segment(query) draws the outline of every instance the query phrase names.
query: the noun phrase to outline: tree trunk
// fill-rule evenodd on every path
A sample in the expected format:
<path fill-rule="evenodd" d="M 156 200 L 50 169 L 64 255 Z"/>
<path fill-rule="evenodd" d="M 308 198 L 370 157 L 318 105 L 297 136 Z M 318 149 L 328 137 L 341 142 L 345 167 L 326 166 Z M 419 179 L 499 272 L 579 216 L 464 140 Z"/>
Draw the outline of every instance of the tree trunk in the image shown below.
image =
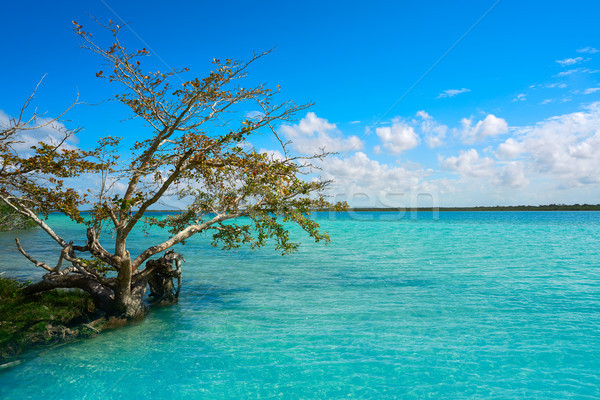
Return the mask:
<path fill-rule="evenodd" d="M 129 290 L 121 291 L 120 295 L 116 296 L 114 307 L 116 315 L 124 317 L 128 319 L 136 319 L 145 315 L 147 307 L 144 302 L 144 294 L 145 296 L 147 282 L 145 280 L 141 280 L 132 284 Z"/>
<path fill-rule="evenodd" d="M 150 287 L 150 294 L 153 303 L 172 303 L 177 302 L 181 284 L 181 275 L 180 264 L 183 257 L 177 253 L 170 251 L 158 260 L 149 260 L 145 268 L 153 270 L 148 279 L 148 283 Z M 178 285 L 176 291 L 173 279 L 178 278 Z M 175 269 L 172 267 L 175 263 Z"/>
<path fill-rule="evenodd" d="M 180 265 L 184 257 L 170 250 L 162 257 L 156 260 L 149 260 L 144 270 L 134 275 L 130 274 L 120 274 L 115 278 L 103 280 L 93 275 L 74 274 L 70 271 L 64 270 L 58 273 L 47 273 L 40 282 L 28 286 L 23 289 L 24 295 L 30 295 L 58 288 L 79 288 L 91 295 L 97 308 L 109 315 L 123 317 L 129 319 L 136 319 L 142 317 L 146 312 L 147 307 L 144 298 L 147 286 L 150 285 L 150 295 L 153 303 L 167 304 L 176 302 L 181 284 L 181 272 Z M 174 281 L 176 277 L 179 283 L 176 291 Z"/>

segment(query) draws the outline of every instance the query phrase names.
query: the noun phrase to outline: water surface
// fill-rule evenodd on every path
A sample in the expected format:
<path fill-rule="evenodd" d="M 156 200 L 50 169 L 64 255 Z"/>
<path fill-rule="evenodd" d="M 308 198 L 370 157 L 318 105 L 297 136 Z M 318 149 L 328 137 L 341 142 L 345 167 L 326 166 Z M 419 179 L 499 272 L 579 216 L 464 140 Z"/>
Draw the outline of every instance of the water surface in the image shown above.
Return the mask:
<path fill-rule="evenodd" d="M 441 212 L 437 221 L 431 213 L 419 213 L 416 219 L 397 213 L 321 214 L 316 217 L 334 240 L 327 246 L 313 243 L 294 230 L 304 243 L 298 253 L 284 257 L 269 248 L 256 252 L 245 250 L 225 252 L 212 248 L 208 237 L 195 237 L 178 250 L 185 255 L 183 288 L 179 305 L 154 310 L 141 324 L 101 334 L 97 338 L 51 349 L 11 369 L 0 371 L 0 399 L 59 398 L 69 399 L 144 398 L 254 399 L 259 398 L 309 399 L 313 398 L 434 399 L 478 398 L 529 399 L 600 398 L 600 212 Z M 0 271 L 23 280 L 40 278 L 41 273 L 14 251 L 14 235 L 19 234 L 24 247 L 40 259 L 57 259 L 56 247 L 39 231 L 0 233 Z M 66 238 L 83 238 L 81 230 L 57 215 L 50 220 Z M 138 251 L 165 237 L 161 231 L 152 231 L 148 237 L 138 234 L 128 244 Z"/>

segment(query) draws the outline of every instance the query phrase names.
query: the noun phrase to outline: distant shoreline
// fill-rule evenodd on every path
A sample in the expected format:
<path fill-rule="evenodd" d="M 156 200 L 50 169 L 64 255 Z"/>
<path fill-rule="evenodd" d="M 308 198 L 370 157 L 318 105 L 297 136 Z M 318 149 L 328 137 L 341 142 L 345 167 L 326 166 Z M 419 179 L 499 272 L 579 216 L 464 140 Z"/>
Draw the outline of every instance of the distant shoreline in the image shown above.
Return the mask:
<path fill-rule="evenodd" d="M 349 208 L 348 211 L 354 212 L 358 212 L 403 211 L 431 212 L 436 211 L 442 212 L 463 211 L 600 211 L 600 204 L 594 205 L 590 205 L 586 204 L 582 205 L 577 204 L 575 205 L 552 205 L 530 206 L 488 206 L 466 207 L 440 207 L 436 208 L 428 207 L 406 208 Z"/>
<path fill-rule="evenodd" d="M 345 212 L 403 212 L 411 211 L 422 212 L 433 212 L 437 211 L 441 212 L 464 211 L 600 211 L 600 204 L 576 204 L 572 205 L 554 204 L 549 205 L 531 206 L 522 205 L 516 206 L 488 206 L 466 207 L 419 207 L 415 208 L 407 207 L 388 208 L 366 207 L 360 207 L 350 208 Z M 145 213 L 175 213 L 180 212 L 183 210 L 149 210 Z M 328 212 L 331 210 L 315 210 L 319 212 Z M 85 210 L 84 213 L 89 212 L 89 210 Z"/>

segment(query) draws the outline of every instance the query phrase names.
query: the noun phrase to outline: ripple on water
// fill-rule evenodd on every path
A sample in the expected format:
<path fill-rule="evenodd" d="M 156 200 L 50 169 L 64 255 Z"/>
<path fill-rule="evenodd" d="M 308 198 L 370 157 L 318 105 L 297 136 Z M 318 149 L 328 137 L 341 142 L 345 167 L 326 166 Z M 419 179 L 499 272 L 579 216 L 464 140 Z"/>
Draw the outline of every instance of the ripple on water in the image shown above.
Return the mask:
<path fill-rule="evenodd" d="M 441 213 L 438 222 L 421 213 L 417 220 L 399 219 L 391 214 L 365 215 L 362 221 L 343 216 L 318 219 L 335 240 L 326 247 L 306 242 L 299 252 L 286 258 L 271 250 L 224 252 L 211 248 L 208 238 L 196 238 L 181 249 L 187 260 L 181 301 L 177 306 L 157 309 L 140 324 L 105 333 L 94 339 L 56 348 L 11 369 L 0 371 L 0 398 L 103 398 L 133 396 L 164 398 L 362 398 L 445 399 L 464 398 L 533 399 L 600 398 L 600 256 L 600 213 Z M 0 262 L 0 270 L 25 280 L 40 275 L 6 249 Z M 23 233 L 22 242 L 40 258 L 56 255 L 48 250 L 51 243 L 37 231 Z M 130 242 L 139 251 L 150 241 L 165 237 L 163 233 L 152 231 L 147 239 L 141 235 Z M 66 220 L 50 217 L 66 235 L 74 229 Z M 0 248 L 11 249 L 14 235 L 0 234 Z"/>

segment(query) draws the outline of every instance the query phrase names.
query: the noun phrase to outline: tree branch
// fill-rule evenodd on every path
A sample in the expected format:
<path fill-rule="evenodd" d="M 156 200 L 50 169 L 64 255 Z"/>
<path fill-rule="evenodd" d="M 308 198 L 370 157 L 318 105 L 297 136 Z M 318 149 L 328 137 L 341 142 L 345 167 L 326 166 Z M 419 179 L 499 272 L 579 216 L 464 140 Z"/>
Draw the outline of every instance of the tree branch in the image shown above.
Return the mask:
<path fill-rule="evenodd" d="M 95 229 L 91 227 L 87 229 L 87 238 L 88 242 L 87 246 L 90 253 L 102 261 L 110 265 L 118 270 L 120 269 L 120 258 L 116 256 L 111 254 L 106 250 L 102 247 L 98 239 Z"/>
<path fill-rule="evenodd" d="M 144 262 L 153 255 L 163 251 L 187 239 L 195 234 L 203 231 L 212 225 L 223 221 L 239 217 L 244 213 L 239 213 L 235 214 L 219 214 L 212 219 L 202 224 L 189 226 L 178 233 L 166 241 L 158 245 L 153 246 L 145 250 L 137 257 L 132 262 L 132 268 L 135 270 Z"/>
<path fill-rule="evenodd" d="M 30 261 L 38 267 L 40 267 L 50 272 L 57 272 L 59 267 L 62 261 L 62 251 L 61 253 L 61 257 L 58 264 L 56 268 L 52 268 L 50 267 L 46 264 L 42 262 L 39 262 L 36 260 L 25 251 L 22 247 L 18 238 L 14 238 L 18 249 L 21 253 L 24 256 Z"/>
<path fill-rule="evenodd" d="M 15 211 L 22 215 L 31 218 L 39 226 L 53 239 L 63 248 L 67 247 L 67 242 L 59 236 L 42 220 L 32 211 L 28 208 L 19 203 L 19 207 L 18 207 L 10 202 L 9 198 L 3 195 L 0 195 L 0 200 L 1 200 Z"/>

